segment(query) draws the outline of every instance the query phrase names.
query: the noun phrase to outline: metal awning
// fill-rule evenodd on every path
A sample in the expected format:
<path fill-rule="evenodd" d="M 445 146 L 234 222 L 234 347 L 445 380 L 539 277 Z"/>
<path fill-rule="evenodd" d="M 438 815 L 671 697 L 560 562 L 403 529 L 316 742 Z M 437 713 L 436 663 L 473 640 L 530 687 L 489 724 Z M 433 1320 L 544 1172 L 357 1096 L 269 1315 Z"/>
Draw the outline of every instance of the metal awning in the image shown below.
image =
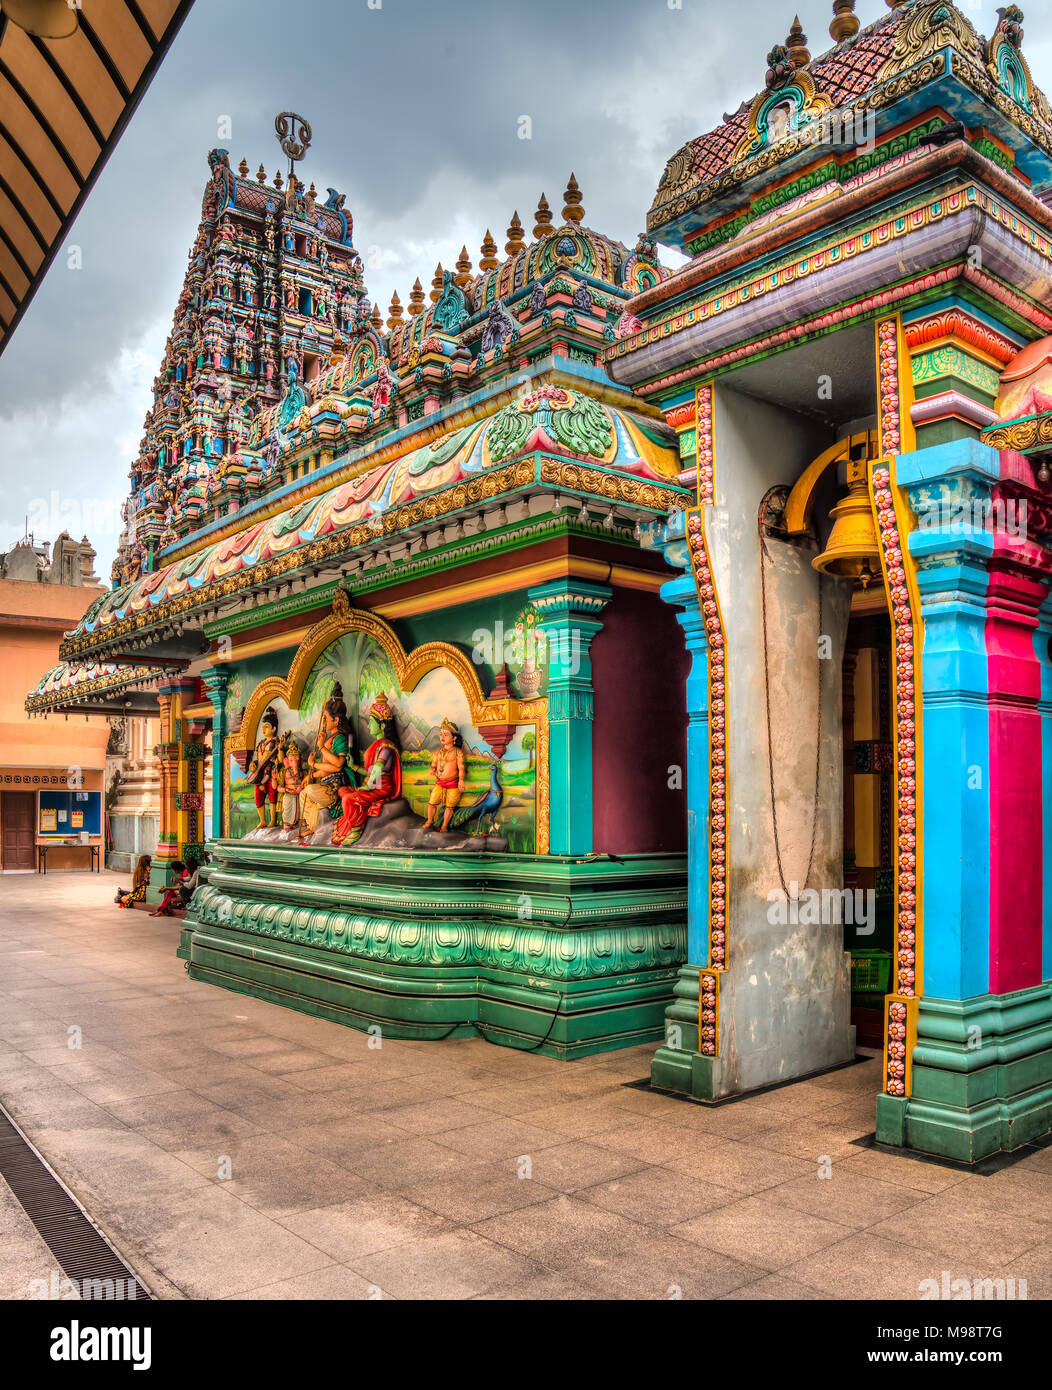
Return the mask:
<path fill-rule="evenodd" d="M 0 0 L 0 354 L 25 310 L 194 0 L 78 0 L 72 7 L 59 0 Z M 66 37 L 41 37 L 70 27 Z"/>

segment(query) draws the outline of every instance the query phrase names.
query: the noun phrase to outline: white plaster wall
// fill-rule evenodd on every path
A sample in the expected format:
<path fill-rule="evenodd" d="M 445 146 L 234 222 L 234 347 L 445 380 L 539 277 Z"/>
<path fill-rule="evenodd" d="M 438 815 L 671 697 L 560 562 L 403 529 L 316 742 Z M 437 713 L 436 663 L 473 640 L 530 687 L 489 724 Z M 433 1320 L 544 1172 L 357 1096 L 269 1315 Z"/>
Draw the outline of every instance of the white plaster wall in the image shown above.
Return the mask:
<path fill-rule="evenodd" d="M 840 924 L 783 926 L 771 921 L 770 893 L 780 890 L 772 822 L 764 696 L 758 508 L 765 491 L 776 483 L 792 484 L 806 465 L 833 440 L 829 432 L 795 415 L 721 386 L 715 400 L 716 509 L 708 519 L 708 536 L 725 629 L 728 678 L 728 968 L 721 987 L 721 1046 L 718 1093 L 726 1094 L 786 1079 L 848 1060 L 855 1054 L 850 1023 L 850 965 Z M 767 581 L 772 733 L 776 803 L 785 879 L 804 885 L 811 839 L 819 681 L 819 576 L 809 564 L 814 552 L 769 539 Z M 824 631 L 831 639 L 832 659 L 822 662 L 822 745 L 816 847 L 810 887 L 842 887 L 841 664 L 850 605 L 850 585 L 823 578 Z"/>

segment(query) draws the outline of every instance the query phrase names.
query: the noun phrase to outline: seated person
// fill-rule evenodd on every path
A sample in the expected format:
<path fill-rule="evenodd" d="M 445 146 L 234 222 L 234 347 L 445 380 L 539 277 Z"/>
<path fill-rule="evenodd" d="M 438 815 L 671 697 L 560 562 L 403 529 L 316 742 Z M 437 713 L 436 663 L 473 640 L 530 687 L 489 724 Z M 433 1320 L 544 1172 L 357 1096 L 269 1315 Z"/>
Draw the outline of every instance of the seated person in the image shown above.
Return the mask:
<path fill-rule="evenodd" d="M 181 891 L 190 875 L 185 862 L 176 860 L 172 863 L 171 868 L 174 878 L 172 885 L 165 889 L 161 903 L 155 911 L 149 915 L 153 917 L 171 916 L 174 907 L 182 907 L 184 903 Z"/>
<path fill-rule="evenodd" d="M 143 855 L 138 858 L 135 866 L 131 891 L 119 889 L 116 896 L 116 904 L 122 908 L 131 908 L 135 902 L 145 901 L 148 888 L 152 859 L 151 855 Z"/>

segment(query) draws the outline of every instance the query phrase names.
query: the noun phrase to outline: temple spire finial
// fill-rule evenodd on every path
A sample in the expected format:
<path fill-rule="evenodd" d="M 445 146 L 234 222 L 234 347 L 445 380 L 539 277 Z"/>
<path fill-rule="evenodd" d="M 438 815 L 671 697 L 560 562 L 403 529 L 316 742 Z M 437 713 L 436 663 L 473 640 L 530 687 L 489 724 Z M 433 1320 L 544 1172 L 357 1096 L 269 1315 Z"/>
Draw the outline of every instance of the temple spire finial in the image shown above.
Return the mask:
<path fill-rule="evenodd" d="M 467 252 L 466 246 L 462 246 L 462 250 L 456 264 L 456 271 L 455 282 L 459 288 L 465 289 L 472 284 L 472 264 Z"/>
<path fill-rule="evenodd" d="M 855 6 L 855 0 L 833 0 L 833 18 L 829 26 L 830 37 L 838 44 L 853 37 L 859 31 L 860 21 L 854 12 Z"/>
<path fill-rule="evenodd" d="M 508 257 L 515 256 L 525 243 L 525 236 L 517 210 L 513 215 L 506 234 L 508 239 L 505 246 L 505 251 Z"/>
<path fill-rule="evenodd" d="M 540 240 L 549 235 L 552 229 L 552 214 L 546 196 L 542 192 L 535 215 L 535 225 L 533 229 L 533 236 L 536 240 Z"/>
<path fill-rule="evenodd" d="M 487 229 L 480 249 L 480 256 L 479 269 L 484 272 L 488 272 L 497 268 L 499 264 L 497 255 L 498 249 L 489 229 Z"/>
<path fill-rule="evenodd" d="M 389 315 L 387 321 L 387 327 L 392 330 L 396 328 L 402 323 L 403 317 L 403 308 L 397 292 L 398 291 L 394 291 L 389 306 Z"/>
<path fill-rule="evenodd" d="M 383 321 L 381 312 L 379 308 L 378 304 L 374 304 L 370 319 L 372 326 L 377 333 L 382 333 L 383 327 Z"/>
<path fill-rule="evenodd" d="M 425 300 L 424 291 L 419 277 L 417 277 L 410 293 L 408 307 L 408 313 L 414 317 L 423 312 L 425 307 Z"/>
<path fill-rule="evenodd" d="M 444 272 L 442 264 L 438 263 L 436 266 L 434 275 L 432 279 L 429 297 L 432 304 L 437 303 L 441 297 L 443 288 Z"/>
<path fill-rule="evenodd" d="M 564 203 L 562 214 L 564 222 L 576 225 L 582 221 L 584 214 L 582 203 L 583 196 L 573 172 L 571 172 L 564 195 Z"/>
<path fill-rule="evenodd" d="M 786 40 L 786 46 L 790 58 L 797 69 L 806 66 L 811 60 L 811 55 L 807 47 L 807 39 L 798 16 L 794 16 L 793 22 Z"/>

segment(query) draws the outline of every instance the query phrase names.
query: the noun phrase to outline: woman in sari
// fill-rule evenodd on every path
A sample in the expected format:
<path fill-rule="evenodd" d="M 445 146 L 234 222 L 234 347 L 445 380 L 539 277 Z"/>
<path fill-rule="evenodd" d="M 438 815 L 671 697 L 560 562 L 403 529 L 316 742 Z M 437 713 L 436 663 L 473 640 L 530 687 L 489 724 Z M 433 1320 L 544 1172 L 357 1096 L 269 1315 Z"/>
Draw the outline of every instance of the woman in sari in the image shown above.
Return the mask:
<path fill-rule="evenodd" d="M 350 750 L 350 736 L 351 732 L 341 686 L 337 681 L 332 695 L 323 708 L 321 729 L 314 749 L 308 759 L 307 773 L 301 796 L 301 811 L 309 836 L 318 829 L 323 811 L 333 815 L 339 804 L 339 790 L 349 782 L 346 766 Z"/>

